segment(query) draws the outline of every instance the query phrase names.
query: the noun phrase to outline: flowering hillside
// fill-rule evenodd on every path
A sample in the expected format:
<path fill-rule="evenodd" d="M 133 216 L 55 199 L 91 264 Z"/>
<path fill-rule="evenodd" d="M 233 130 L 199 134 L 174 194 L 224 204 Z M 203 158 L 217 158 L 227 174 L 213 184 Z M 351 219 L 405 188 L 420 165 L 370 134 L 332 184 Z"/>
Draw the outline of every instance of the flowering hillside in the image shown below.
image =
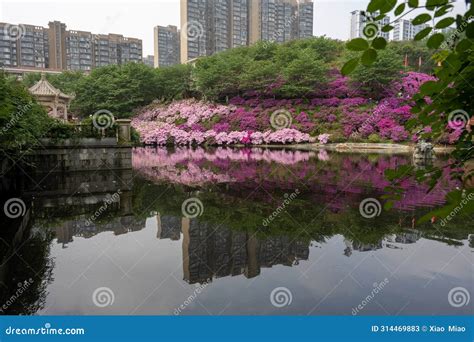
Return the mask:
<path fill-rule="evenodd" d="M 324 89 L 317 90 L 310 98 L 278 99 L 255 93 L 230 99 L 228 105 L 218 104 L 190 99 L 173 102 L 169 105 L 153 104 L 143 109 L 132 121 L 133 127 L 139 132 L 142 142 L 148 145 L 164 145 L 168 144 L 181 145 L 201 144 L 218 145 L 245 144 L 250 145 L 319 142 L 362 141 L 367 140 L 373 142 L 385 141 L 402 142 L 418 138 L 403 126 L 410 118 L 412 105 L 411 98 L 423 83 L 434 78 L 426 74 L 411 72 L 405 73 L 400 82 L 393 83 L 391 87 L 385 90 L 384 98 L 378 102 L 367 97 L 355 86 L 350 84 L 348 79 L 333 71 L 332 80 Z M 424 131 L 429 131 L 430 127 L 425 127 Z M 449 140 L 455 140 L 455 136 L 451 136 Z"/>

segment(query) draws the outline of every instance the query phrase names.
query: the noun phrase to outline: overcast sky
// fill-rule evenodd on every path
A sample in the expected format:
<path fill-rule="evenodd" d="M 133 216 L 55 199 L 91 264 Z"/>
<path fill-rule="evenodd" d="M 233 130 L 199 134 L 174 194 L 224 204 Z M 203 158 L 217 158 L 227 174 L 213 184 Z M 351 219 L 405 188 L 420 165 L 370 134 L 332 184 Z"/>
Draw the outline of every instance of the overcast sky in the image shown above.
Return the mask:
<path fill-rule="evenodd" d="M 0 0 L 0 21 L 16 24 L 20 23 L 37 25 L 46 27 L 49 21 L 57 20 L 66 23 L 68 29 L 88 31 L 95 33 L 118 33 L 130 37 L 143 39 L 143 54 L 147 55 L 153 53 L 153 27 L 157 25 L 173 25 L 180 26 L 180 0 L 132 0 L 128 1 L 118 0 L 57 0 L 53 1 L 37 0 Z M 369 1 L 349 0 L 315 0 L 314 34 L 318 36 L 323 35 L 344 40 L 349 39 L 350 12 L 357 9 L 365 9 Z M 458 0 L 456 7 L 456 13 L 464 12 L 465 8 L 464 0 Z"/>

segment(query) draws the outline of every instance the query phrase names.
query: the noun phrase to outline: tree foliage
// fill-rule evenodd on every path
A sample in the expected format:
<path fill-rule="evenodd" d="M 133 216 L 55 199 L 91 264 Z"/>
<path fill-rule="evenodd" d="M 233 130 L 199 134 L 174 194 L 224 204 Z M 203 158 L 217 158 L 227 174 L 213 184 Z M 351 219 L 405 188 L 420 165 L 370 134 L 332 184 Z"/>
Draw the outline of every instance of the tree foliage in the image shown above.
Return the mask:
<path fill-rule="evenodd" d="M 473 116 L 474 102 L 472 94 L 474 77 L 474 40 L 474 10 L 470 7 L 463 15 L 449 16 L 454 6 L 450 0 L 428 0 L 423 4 L 411 0 L 405 5 L 405 1 L 371 0 L 367 8 L 368 25 L 378 21 L 399 4 L 395 12 L 396 16 L 395 21 L 416 10 L 424 11 L 413 19 L 414 25 L 432 21 L 436 29 L 446 28 L 455 23 L 456 29 L 452 35 L 446 35 L 427 29 L 415 36 L 415 40 L 425 40 L 427 48 L 435 51 L 436 61 L 440 65 L 435 67 L 434 73 L 436 80 L 426 82 L 420 89 L 413 99 L 416 104 L 411 111 L 417 116 L 407 122 L 407 127 L 412 129 L 418 127 L 430 127 L 429 131 L 421 135 L 425 138 L 438 139 L 443 135 L 447 127 L 453 130 L 459 137 L 455 150 L 451 155 L 454 161 L 450 166 L 453 173 L 459 175 L 464 174 L 462 178 L 466 188 L 472 187 L 473 170 L 466 167 L 466 163 L 471 163 L 474 155 L 473 132 L 470 125 Z M 362 43 L 360 38 L 347 43 L 347 48 L 356 51 L 362 51 L 359 56 L 353 59 L 342 68 L 343 74 L 349 74 L 356 69 L 358 64 L 362 62 L 367 51 L 373 48 L 379 52 L 365 59 L 365 64 L 372 64 L 376 62 L 383 49 L 374 46 L 375 40 L 365 39 L 366 43 Z M 413 174 L 420 180 L 428 181 L 434 186 L 439 179 L 441 170 L 436 168 L 431 168 L 417 171 L 413 168 L 406 168 L 388 173 L 389 178 L 396 183 L 408 175 Z M 462 199 L 469 195 L 464 190 L 458 190 L 448 195 L 448 201 L 450 205 L 436 213 L 440 216 L 448 216 L 454 204 L 459 206 Z M 474 205 L 470 204 L 463 207 L 465 213 L 474 213 Z M 389 24 L 380 29 L 385 32 L 389 32 L 394 28 Z M 471 1 L 466 1 L 468 7 Z M 456 172 L 460 170 L 461 174 Z"/>
<path fill-rule="evenodd" d="M 37 145 L 39 138 L 43 137 L 46 132 L 51 121 L 47 115 L 46 111 L 39 105 L 35 101 L 22 84 L 15 81 L 10 81 L 4 73 L 0 73 L 0 149 L 5 153 L 19 152 L 23 149 Z"/>

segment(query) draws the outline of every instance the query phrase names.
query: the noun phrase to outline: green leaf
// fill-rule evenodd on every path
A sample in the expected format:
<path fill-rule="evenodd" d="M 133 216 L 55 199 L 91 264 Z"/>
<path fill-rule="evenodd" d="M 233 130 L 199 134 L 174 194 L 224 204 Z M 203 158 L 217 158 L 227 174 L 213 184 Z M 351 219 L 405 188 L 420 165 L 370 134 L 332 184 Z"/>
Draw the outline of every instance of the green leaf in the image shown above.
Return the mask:
<path fill-rule="evenodd" d="M 398 0 L 385 0 L 383 5 L 381 6 L 380 11 L 382 13 L 387 13 L 393 10 L 397 4 Z"/>
<path fill-rule="evenodd" d="M 446 5 L 448 2 L 448 0 L 427 0 L 426 5 L 426 7 L 430 7 L 441 6 Z"/>
<path fill-rule="evenodd" d="M 429 21 L 432 19 L 431 15 L 427 14 L 428 13 L 424 13 L 419 15 L 413 19 L 412 24 L 416 26 L 417 25 L 419 25 Z"/>
<path fill-rule="evenodd" d="M 347 43 L 346 45 L 349 50 L 356 51 L 364 51 L 368 49 L 369 48 L 369 44 L 365 39 L 361 38 L 355 38 Z"/>
<path fill-rule="evenodd" d="M 400 4 L 396 9 L 394 13 L 396 15 L 394 16 L 398 16 L 404 12 L 406 5 L 407 4 L 404 3 Z"/>
<path fill-rule="evenodd" d="M 371 0 L 367 7 L 367 11 L 372 13 L 377 11 L 380 10 L 385 3 L 385 0 Z"/>
<path fill-rule="evenodd" d="M 439 84 L 435 81 L 427 81 L 420 87 L 420 91 L 423 95 L 428 96 L 433 94 L 438 91 L 439 91 Z"/>
<path fill-rule="evenodd" d="M 374 49 L 370 48 L 364 52 L 361 58 L 361 60 L 362 64 L 368 66 L 374 63 L 377 57 L 377 51 Z"/>
<path fill-rule="evenodd" d="M 414 40 L 417 41 L 421 40 L 427 36 L 432 30 L 432 28 L 431 27 L 427 27 L 419 32 L 419 33 L 415 35 Z"/>
<path fill-rule="evenodd" d="M 472 49 L 472 44 L 473 44 L 471 40 L 469 39 L 462 39 L 456 46 L 456 51 L 460 53 L 462 53 L 470 49 Z"/>
<path fill-rule="evenodd" d="M 438 17 L 445 15 L 453 6 L 451 5 L 446 5 L 442 7 L 435 11 L 434 16 L 435 18 Z"/>
<path fill-rule="evenodd" d="M 374 39 L 371 44 L 374 49 L 380 50 L 385 48 L 387 44 L 387 41 L 382 37 L 378 37 Z"/>
<path fill-rule="evenodd" d="M 358 66 L 359 62 L 359 58 L 354 58 L 345 63 L 341 70 L 342 75 L 346 76 L 347 75 L 349 74 Z"/>
<path fill-rule="evenodd" d="M 390 25 L 386 25 L 382 27 L 381 31 L 387 33 L 385 32 L 389 32 L 394 29 L 394 27 Z"/>
<path fill-rule="evenodd" d="M 408 5 L 410 8 L 414 8 L 418 7 L 419 3 L 419 1 L 417 0 L 410 0 L 408 1 Z"/>
<path fill-rule="evenodd" d="M 439 48 L 439 47 L 444 40 L 445 39 L 444 35 L 440 33 L 436 33 L 429 38 L 427 42 L 427 47 L 432 49 L 436 49 Z"/>
<path fill-rule="evenodd" d="M 442 29 L 450 26 L 455 22 L 455 18 L 451 17 L 450 17 L 440 20 L 435 26 L 435 28 L 440 29 Z"/>
<path fill-rule="evenodd" d="M 469 38 L 474 38 L 474 22 L 470 22 L 472 23 L 469 23 L 467 27 L 465 33 L 466 31 L 466 36 Z"/>

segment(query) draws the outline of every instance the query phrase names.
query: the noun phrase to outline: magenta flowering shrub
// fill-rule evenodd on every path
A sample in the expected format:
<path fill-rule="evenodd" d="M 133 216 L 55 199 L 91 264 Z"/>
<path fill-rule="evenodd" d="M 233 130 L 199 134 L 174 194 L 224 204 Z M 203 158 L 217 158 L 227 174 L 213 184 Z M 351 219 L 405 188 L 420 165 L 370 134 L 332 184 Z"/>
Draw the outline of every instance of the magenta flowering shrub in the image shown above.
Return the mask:
<path fill-rule="evenodd" d="M 255 145 L 262 144 L 283 144 L 316 141 L 317 135 L 328 134 L 334 137 L 334 142 L 343 139 L 361 138 L 365 139 L 374 134 L 385 140 L 396 142 L 418 139 L 404 128 L 404 124 L 412 117 L 412 97 L 423 83 L 435 78 L 422 73 L 410 72 L 386 91 L 387 97 L 378 102 L 368 98 L 336 70 L 332 70 L 329 75 L 332 79 L 325 88 L 317 89 L 307 98 L 280 99 L 274 96 L 268 89 L 262 92 L 253 91 L 231 99 L 228 105 L 217 104 L 189 99 L 165 105 L 148 106 L 132 120 L 133 127 L 139 132 L 143 143 L 160 145 L 171 144 L 179 145 L 202 144 L 228 145 L 235 144 Z M 275 111 L 283 109 L 291 116 L 289 125 L 284 130 L 277 130 L 271 125 L 270 118 Z M 446 141 L 453 142 L 459 136 L 458 132 L 447 130 Z"/>

